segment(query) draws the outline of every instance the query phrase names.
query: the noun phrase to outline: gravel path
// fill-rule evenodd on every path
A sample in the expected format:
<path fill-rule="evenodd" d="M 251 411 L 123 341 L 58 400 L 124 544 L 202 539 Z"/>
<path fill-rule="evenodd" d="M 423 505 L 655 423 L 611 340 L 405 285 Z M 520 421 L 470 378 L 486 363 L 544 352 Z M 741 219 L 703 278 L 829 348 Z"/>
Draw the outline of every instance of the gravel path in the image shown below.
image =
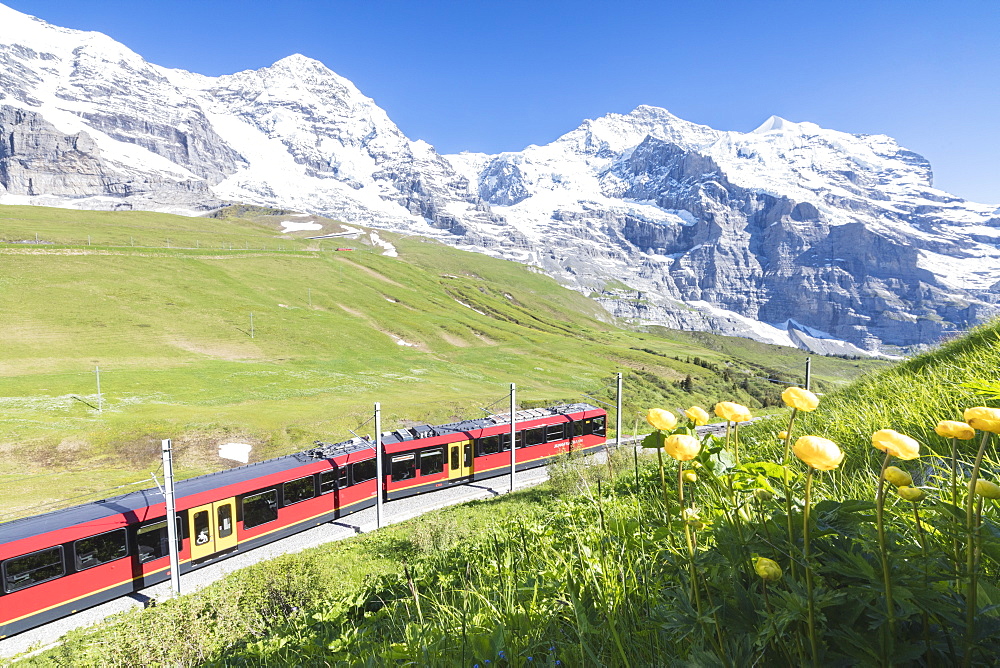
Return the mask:
<path fill-rule="evenodd" d="M 344 519 L 316 527 L 250 551 L 238 553 L 229 558 L 181 576 L 181 593 L 191 593 L 239 569 L 286 554 L 376 530 L 375 507 L 354 513 Z M 170 583 L 167 581 L 0 641 L 0 660 L 32 650 L 43 650 L 57 643 L 64 634 L 75 629 L 96 624 L 111 615 L 147 605 L 149 602 L 167 599 L 170 595 Z M 473 500 L 497 496 L 509 492 L 509 476 L 502 476 L 497 478 L 445 489 L 383 504 L 383 524 L 397 523 L 437 509 Z M 517 473 L 515 489 L 527 488 L 544 482 L 548 477 L 545 467 Z"/>

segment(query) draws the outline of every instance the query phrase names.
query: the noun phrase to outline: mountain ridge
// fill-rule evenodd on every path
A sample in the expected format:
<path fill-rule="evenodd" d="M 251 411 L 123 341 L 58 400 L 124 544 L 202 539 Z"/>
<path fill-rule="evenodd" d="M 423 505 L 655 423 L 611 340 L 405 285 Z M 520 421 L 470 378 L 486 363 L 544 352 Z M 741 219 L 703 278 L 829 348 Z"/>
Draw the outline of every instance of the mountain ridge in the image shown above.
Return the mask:
<path fill-rule="evenodd" d="M 722 131 L 680 119 L 667 110 L 647 105 L 585 121 L 552 142 L 508 153 L 440 155 L 427 142 L 410 140 L 372 99 L 320 61 L 295 53 L 267 67 L 214 77 L 157 66 L 103 34 L 58 28 L 0 4 L 0 137 L 0 201 L 97 209 L 131 208 L 195 214 L 233 202 L 288 208 L 335 217 L 347 222 L 436 237 L 458 247 L 536 265 L 568 286 L 596 297 L 612 314 L 646 324 L 703 329 L 797 346 L 816 335 L 844 354 L 904 350 L 940 339 L 997 313 L 999 210 L 934 189 L 930 163 L 885 135 L 854 135 L 773 116 L 749 133 Z"/>

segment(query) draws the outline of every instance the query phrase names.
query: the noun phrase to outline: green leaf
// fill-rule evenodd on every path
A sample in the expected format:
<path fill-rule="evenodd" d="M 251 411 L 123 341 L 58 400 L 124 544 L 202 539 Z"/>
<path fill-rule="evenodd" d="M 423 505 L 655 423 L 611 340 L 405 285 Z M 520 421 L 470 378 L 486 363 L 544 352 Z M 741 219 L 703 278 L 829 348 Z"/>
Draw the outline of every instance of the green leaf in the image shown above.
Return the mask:
<path fill-rule="evenodd" d="M 647 448 L 664 448 L 665 436 L 661 431 L 657 430 L 647 435 L 643 440 L 640 447 Z"/>
<path fill-rule="evenodd" d="M 748 471 L 762 474 L 769 477 L 784 480 L 784 475 L 785 467 L 773 462 L 763 461 L 743 464 L 743 468 Z"/>

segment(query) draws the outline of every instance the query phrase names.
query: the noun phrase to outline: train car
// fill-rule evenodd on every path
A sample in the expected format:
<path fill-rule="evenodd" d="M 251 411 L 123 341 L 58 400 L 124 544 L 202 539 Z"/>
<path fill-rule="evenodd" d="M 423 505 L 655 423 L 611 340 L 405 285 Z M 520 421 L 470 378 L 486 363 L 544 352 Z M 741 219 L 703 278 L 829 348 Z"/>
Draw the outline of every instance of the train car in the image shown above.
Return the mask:
<path fill-rule="evenodd" d="M 317 442 L 310 450 L 179 482 L 174 486 L 180 574 L 375 505 L 380 488 L 384 499 L 389 500 L 510 473 L 510 415 L 500 415 L 444 425 L 423 425 L 382 434 L 384 477 L 379 485 L 374 441 L 363 437 L 333 444 Z M 169 579 L 167 521 L 163 492 L 154 488 L 0 524 L 0 639 Z M 526 410 L 515 413 L 517 471 L 542 465 L 563 452 L 591 452 L 605 444 L 605 411 L 586 404 Z"/>

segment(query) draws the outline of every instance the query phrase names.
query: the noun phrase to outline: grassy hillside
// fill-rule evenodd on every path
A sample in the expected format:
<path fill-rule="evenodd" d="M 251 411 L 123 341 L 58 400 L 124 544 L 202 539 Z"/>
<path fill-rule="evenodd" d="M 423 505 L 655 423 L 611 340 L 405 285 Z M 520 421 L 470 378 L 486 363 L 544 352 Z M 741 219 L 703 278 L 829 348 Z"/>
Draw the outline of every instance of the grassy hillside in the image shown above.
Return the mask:
<path fill-rule="evenodd" d="M 870 467 L 879 459 L 870 446 L 870 435 L 878 429 L 891 428 L 914 437 L 936 453 L 945 454 L 950 446 L 933 432 L 939 420 L 961 420 L 965 408 L 976 406 L 997 406 L 1000 399 L 1000 322 L 994 322 L 975 329 L 967 335 L 930 352 L 861 379 L 824 400 L 818 410 L 803 417 L 803 429 L 821 431 L 846 447 L 868 456 L 849 459 L 848 472 L 855 466 Z M 967 449 L 976 447 L 976 442 L 964 442 L 959 445 Z"/>
<path fill-rule="evenodd" d="M 936 351 L 866 377 L 822 397 L 817 411 L 799 416 L 792 439 L 809 433 L 838 441 L 845 454 L 842 464 L 823 457 L 815 471 L 795 456 L 784 463 L 774 433 L 790 415 L 787 409 L 743 433 L 741 467 L 727 439 L 703 436 L 699 453 L 680 470 L 698 474 L 679 491 L 680 464 L 664 453 L 664 473 L 650 453 L 633 470 L 631 453 L 623 449 L 612 458 L 611 470 L 570 459 L 550 467 L 552 479 L 546 487 L 453 508 L 371 534 L 246 569 L 198 593 L 119 617 L 97 630 L 75 633 L 60 647 L 27 661 L 25 665 L 162 665 L 681 666 L 994 666 L 1000 647 L 1000 499 L 988 489 L 969 498 L 972 452 L 960 453 L 956 467 L 938 456 L 949 444 L 931 432 L 938 420 L 960 418 L 963 408 L 1000 402 L 996 373 L 1000 324 L 992 324 Z M 920 437 L 919 456 L 893 459 L 896 483 L 880 485 L 870 434 L 887 427 Z M 1000 482 L 995 435 L 981 433 L 984 452 L 979 479 Z"/>
<path fill-rule="evenodd" d="M 346 232 L 336 221 L 263 210 L 234 210 L 214 218 L 190 218 L 143 212 L 90 212 L 7 206 L 0 211 L 0 514 L 89 493 L 145 477 L 158 466 L 159 439 L 171 437 L 177 446 L 179 475 L 192 475 L 226 466 L 215 454 L 218 443 L 235 440 L 254 444 L 257 459 L 301 449 L 316 439 L 341 439 L 369 418 L 374 401 L 382 402 L 385 430 L 410 420 L 434 422 L 481 414 L 481 407 L 504 406 L 510 382 L 516 382 L 522 405 L 612 397 L 614 372 L 626 373 L 626 416 L 654 404 L 681 406 L 735 397 L 755 406 L 773 403 L 781 386 L 766 380 L 802 368 L 802 353 L 774 347 L 765 351 L 746 340 L 699 339 L 619 330 L 597 305 L 526 266 L 459 251 L 429 240 L 378 233 L 397 247 L 399 257 L 385 256 L 369 237 L 310 240 L 305 237 Z M 881 363 L 832 360 L 817 366 L 817 380 L 833 385 Z M 314 222 L 320 229 L 282 235 L 281 221 Z M 101 397 L 97 392 L 95 368 L 100 367 Z"/>

